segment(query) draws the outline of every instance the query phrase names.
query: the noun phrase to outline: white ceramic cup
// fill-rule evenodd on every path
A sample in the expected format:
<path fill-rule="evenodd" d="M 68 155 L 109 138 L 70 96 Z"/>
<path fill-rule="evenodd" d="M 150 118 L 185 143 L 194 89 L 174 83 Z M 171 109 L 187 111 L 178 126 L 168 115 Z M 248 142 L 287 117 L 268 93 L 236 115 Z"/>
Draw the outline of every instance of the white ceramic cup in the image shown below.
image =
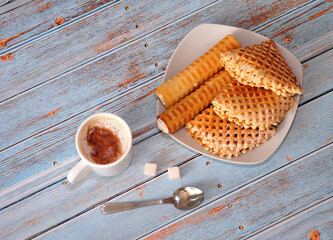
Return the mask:
<path fill-rule="evenodd" d="M 132 142 L 132 136 L 131 131 L 127 123 L 123 119 L 116 115 L 109 113 L 99 113 L 93 115 L 88 118 L 82 123 L 78 129 L 75 140 L 76 144 L 76 148 L 79 155 L 81 159 L 68 173 L 67 178 L 70 183 L 76 183 L 80 181 L 88 175 L 93 171 L 99 175 L 106 176 L 112 176 L 117 175 L 124 171 L 128 167 L 132 160 L 133 155 Z M 100 118 L 110 119 L 119 123 L 123 128 L 126 132 L 128 138 L 128 142 L 126 150 L 120 158 L 114 162 L 107 164 L 97 164 L 89 160 L 86 155 L 83 151 L 81 144 L 83 134 L 87 134 L 86 132 L 82 132 L 96 119 L 102 119 Z"/>

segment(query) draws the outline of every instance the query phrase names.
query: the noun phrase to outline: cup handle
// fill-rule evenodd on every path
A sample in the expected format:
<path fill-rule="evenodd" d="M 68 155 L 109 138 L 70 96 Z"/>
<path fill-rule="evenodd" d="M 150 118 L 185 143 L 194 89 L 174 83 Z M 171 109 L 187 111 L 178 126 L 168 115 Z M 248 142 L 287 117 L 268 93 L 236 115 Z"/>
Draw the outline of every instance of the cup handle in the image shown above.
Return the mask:
<path fill-rule="evenodd" d="M 70 183 L 74 184 L 80 181 L 87 176 L 92 172 L 92 168 L 86 164 L 81 160 L 68 172 L 67 178 Z"/>

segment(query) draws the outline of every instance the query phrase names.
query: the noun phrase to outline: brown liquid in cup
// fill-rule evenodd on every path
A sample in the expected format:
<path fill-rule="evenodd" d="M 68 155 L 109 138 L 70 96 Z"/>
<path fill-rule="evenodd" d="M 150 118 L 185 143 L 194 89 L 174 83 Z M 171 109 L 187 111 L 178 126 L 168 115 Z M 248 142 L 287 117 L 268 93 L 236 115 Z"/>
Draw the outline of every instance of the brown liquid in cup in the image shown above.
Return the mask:
<path fill-rule="evenodd" d="M 89 126 L 87 133 L 87 142 L 91 149 L 90 155 L 93 161 L 98 164 L 108 164 L 117 161 L 121 157 L 122 153 L 122 147 L 121 142 L 118 136 L 111 131 L 110 129 L 102 127 L 94 126 L 93 127 Z"/>

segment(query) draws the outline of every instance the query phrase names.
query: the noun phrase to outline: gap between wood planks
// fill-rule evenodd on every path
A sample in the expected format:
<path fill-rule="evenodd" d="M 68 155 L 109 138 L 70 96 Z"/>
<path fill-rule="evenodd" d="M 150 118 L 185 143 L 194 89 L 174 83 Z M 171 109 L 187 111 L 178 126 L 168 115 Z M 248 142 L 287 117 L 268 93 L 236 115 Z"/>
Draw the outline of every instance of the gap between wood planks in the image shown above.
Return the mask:
<path fill-rule="evenodd" d="M 23 5 L 32 1 L 34 0 L 16 0 L 13 2 L 10 0 L 8 0 L 5 4 L 0 6 L 0 15 L 7 12 L 15 9 L 22 6 Z"/>
<path fill-rule="evenodd" d="M 41 33 L 29 38 L 28 39 L 7 48 L 3 51 L 0 51 L 0 54 L 7 53 L 10 51 L 14 50 L 28 43 L 32 42 L 50 34 L 50 33 L 58 31 L 58 30 L 71 24 L 74 22 L 89 16 L 96 12 L 100 11 L 115 3 L 122 1 L 120 0 L 115 0 L 109 2 L 86 13 L 84 13 L 78 16 L 73 19 L 55 27 L 51 29 Z M 21 5 L 16 7 L 16 8 L 21 6 L 34 0 L 17 0 L 20 1 L 25 1 L 25 3 Z M 1 11 L 1 6 L 0 8 L 0 15 L 4 13 L 6 13 Z M 14 9 L 13 7 L 12 9 L 5 11 L 7 12 Z"/>
<path fill-rule="evenodd" d="M 37 84 L 25 90 L 11 96 L 0 101 L 0 105 L 19 96 L 32 90 L 40 87 L 57 78 L 59 78 L 65 75 L 75 71 L 78 69 L 90 64 L 116 52 L 124 48 L 129 45 L 133 44 L 140 41 L 141 39 L 149 36 L 155 33 L 164 28 L 169 27 L 191 16 L 192 15 L 204 10 L 214 4 L 216 4 L 220 1 L 216 0 L 216 1 L 185 15 L 182 17 L 170 22 L 165 24 L 154 30 L 141 35 L 128 41 L 100 54 L 95 57 L 89 59 L 53 77 Z M 63 24 L 53 30 L 50 30 L 46 33 L 44 33 L 40 36 L 46 36 L 51 33 L 58 30 L 62 27 L 65 27 L 72 24 L 78 20 L 83 19 L 89 16 L 95 12 L 90 12 L 82 17 L 80 17 L 67 24 Z M 16 44 L 15 47 L 12 47 L 3 52 L 0 52 L 5 54 L 16 49 Z M 41 37 L 36 37 L 33 39 L 28 41 L 21 44 L 22 45 L 34 41 L 32 40 L 37 40 Z M 104 8 L 98 9 L 98 11 L 103 9 Z"/>
<path fill-rule="evenodd" d="M 307 2 L 295 8 L 283 13 L 276 17 L 270 20 L 268 20 L 263 24 L 261 24 L 249 30 L 254 31 L 255 31 L 260 28 L 266 25 L 268 25 L 279 19 L 284 18 L 284 17 L 289 15 L 298 10 L 302 10 L 301 9 L 306 7 L 306 6 L 315 2 L 319 0 L 314 0 Z"/>
<path fill-rule="evenodd" d="M 116 100 L 123 95 L 132 90 L 139 88 L 144 85 L 151 82 L 160 77 L 164 75 L 165 71 L 162 71 L 162 72 L 150 78 L 145 81 L 133 86 L 128 88 L 122 92 L 114 95 L 113 97 L 105 100 L 86 109 L 70 117 L 59 122 L 32 135 L 13 144 L 0 150 L 0 153 L 8 149 L 26 141 L 38 135 L 67 121 L 75 117 L 91 110 L 95 108 L 100 105 L 102 105 L 106 103 L 111 100 L 111 99 Z M 328 89 L 328 90 L 322 93 L 321 94 L 307 100 L 307 101 L 303 102 L 298 105 L 299 107 L 328 93 L 333 90 L 333 89 Z M 333 46 L 332 48 L 324 50 L 321 52 L 302 61 L 301 64 L 303 64 L 311 60 L 312 59 L 317 57 L 324 53 L 328 52 L 333 49 Z M 150 137 L 147 137 L 142 140 L 148 139 Z M 54 78 L 60 77 L 60 75 L 56 77 Z M 96 61 L 98 60 L 97 58 Z"/>
<path fill-rule="evenodd" d="M 157 78 L 162 76 L 165 73 L 163 72 L 161 73 L 156 75 L 148 79 L 147 80 L 132 87 L 127 88 L 127 89 L 120 93 L 116 94 L 111 98 L 105 100 L 97 104 L 91 106 L 82 111 L 79 112 L 72 116 L 46 128 L 32 135 L 13 144 L 0 150 L 0 153 L 8 149 L 26 141 L 40 134 L 65 122 L 66 122 L 71 119 L 82 114 L 91 110 L 112 100 L 116 100 L 120 98 L 121 98 L 121 96 L 129 92 L 130 91 L 134 90 L 137 88 L 141 88 L 139 87 L 152 82 Z"/>
<path fill-rule="evenodd" d="M 240 186 L 228 192 L 220 197 L 216 198 L 209 202 L 203 205 L 201 205 L 193 211 L 185 213 L 185 214 L 161 226 L 144 234 L 137 238 L 137 239 L 141 239 L 146 237 L 146 236 L 151 234 L 159 229 L 161 229 L 177 221 L 185 218 L 190 214 L 194 213 L 203 208 L 207 206 L 212 205 L 217 201 L 231 194 L 235 194 L 239 192 L 240 192 L 246 188 L 259 182 L 263 179 L 284 170 L 285 169 L 299 162 L 308 157 L 310 157 L 320 152 L 320 151 L 324 151 L 332 146 L 333 146 L 333 143 L 330 143 L 315 150 L 298 158 L 293 161 L 288 163 L 273 170 L 263 175 L 252 180 L 247 183 Z M 287 217 L 277 223 L 272 225 L 271 227 L 289 218 L 290 217 Z M 294 216 L 304 211 L 302 210 L 291 216 Z M 312 207 L 318 204 L 317 202 L 317 204 L 310 206 Z M 327 197 L 326 199 L 322 201 L 324 201 L 328 199 Z M 253 236 L 256 234 L 252 235 Z"/>
<path fill-rule="evenodd" d="M 300 103 L 299 103 L 298 107 L 300 107 L 318 98 L 327 94 L 333 90 L 333 88 L 329 89 L 325 91 L 320 94 Z M 301 64 L 302 64 L 306 63 L 319 56 L 326 53 L 327 52 L 331 51 L 333 48 L 332 46 L 331 48 L 330 48 L 312 56 L 301 62 Z"/>
<path fill-rule="evenodd" d="M 17 201 L 14 201 L 14 202 L 7 205 L 6 205 L 0 209 L 1 210 L 19 202 L 27 198 L 40 191 L 36 191 L 28 194 L 24 197 L 19 197 L 18 195 Z M 158 134 L 160 134 L 154 130 L 153 131 L 150 129 L 148 134 L 146 137 L 142 138 L 137 141 L 135 141 L 135 145 L 139 144 L 139 143 L 148 139 Z M 299 104 L 299 108 L 300 107 L 308 103 L 309 102 L 321 97 L 330 92 L 332 90 L 330 90 L 315 96 L 317 97 L 314 97 L 310 100 Z M 57 180 L 53 183 L 43 186 L 42 189 L 45 189 L 49 187 L 54 185 L 54 184 L 64 180 L 65 179 L 65 175 L 63 175 L 63 177 L 59 180 Z M 16 185 L 13 186 L 9 188 L 12 188 L 10 189 L 16 188 Z M 150 84 L 148 83 L 143 83 L 139 86 L 141 86 L 145 84 Z M 74 116 L 74 117 L 81 114 L 79 112 L 78 114 Z M 147 125 L 151 125 L 154 123 L 152 122 Z M 119 97 L 113 100 L 115 100 L 119 98 L 121 96 L 117 96 Z M 161 76 L 160 74 L 159 78 Z M 105 102 L 107 102 L 106 100 Z M 12 191 L 14 191 L 13 189 Z"/>
<path fill-rule="evenodd" d="M 167 23 L 152 31 L 148 32 L 119 45 L 116 47 L 87 60 L 61 73 L 56 76 L 39 83 L 25 90 L 11 96 L 0 101 L 0 104 L 5 103 L 5 102 L 23 94 L 41 86 L 55 79 L 64 75 L 72 72 L 79 68 L 99 60 L 104 57 L 120 50 L 127 46 L 137 42 L 143 38 L 149 36 L 166 27 L 169 27 L 189 17 L 210 7 L 220 2 L 217 0 L 203 7 L 202 7 L 175 20 Z M 10 52 L 27 43 L 35 41 L 47 35 L 57 31 L 63 27 L 73 24 L 78 20 L 86 18 L 94 13 L 102 10 L 112 4 L 110 3 L 104 5 L 78 17 L 73 20 L 58 26 L 58 27 L 45 32 L 21 43 L 13 46 L 0 53 L 5 54 Z M 319 0 L 312 0 L 288 11 L 282 14 L 254 27 L 248 30 L 254 31 L 259 28 L 263 27 L 296 11 L 300 10 L 304 8 L 308 5 Z M 113 2 L 112 3 L 120 2 L 118 1 Z"/>
<path fill-rule="evenodd" d="M 134 87 L 133 88 L 133 89 L 137 88 L 142 85 L 145 84 L 145 82 L 143 83 L 138 85 Z M 148 82 L 153 80 L 150 80 L 153 79 L 154 79 L 157 77 L 153 77 L 150 79 L 149 80 L 148 79 L 146 83 Z M 148 136 L 148 137 L 140 141 L 144 141 L 144 140 L 149 138 L 152 136 Z M 318 97 L 312 99 L 312 100 L 317 98 L 323 95 L 325 94 L 323 94 L 319 96 L 316 96 Z M 76 115 L 75 116 L 79 115 L 83 112 L 86 112 L 84 111 L 83 111 L 80 113 L 79 113 Z M 62 120 L 59 124 L 68 120 L 69 119 L 63 121 Z M 157 76 L 160 76 L 165 73 L 163 72 L 159 75 Z M 108 101 L 110 99 L 103 101 L 104 102 Z M 40 132 L 46 131 L 44 130 Z M 55 126 L 58 125 L 57 123 Z M 153 134 L 156 135 L 156 133 Z M 129 90 L 131 90 L 130 88 Z M 303 103 L 302 105 L 304 105 Z"/>
<path fill-rule="evenodd" d="M 71 72 L 85 65 L 98 60 L 106 55 L 110 53 L 115 52 L 134 42 L 135 42 L 147 35 L 152 34 L 157 31 L 159 30 L 157 28 L 155 31 L 145 34 L 135 40 L 133 40 L 128 43 L 121 45 L 114 49 L 110 51 L 100 55 L 96 58 L 90 59 L 90 63 L 86 62 L 81 64 L 62 73 L 53 78 L 51 78 L 51 80 L 59 77 L 63 75 Z M 51 128 L 49 127 L 38 132 L 9 146 L 1 150 L 0 151 L 1 152 L 27 140 L 50 129 Z M 207 8 L 211 5 L 216 4 L 214 3 L 210 3 L 212 4 L 206 6 L 187 15 L 163 26 L 160 28 L 170 25 L 190 16 L 195 13 L 200 11 L 203 9 Z M 48 82 L 50 80 L 47 80 L 34 87 L 25 90 L 24 92 L 27 92 L 35 88 L 40 87 Z M 274 18 L 274 20 L 269 21 L 266 23 L 256 26 L 256 28 L 259 28 L 268 24 L 270 22 L 275 20 L 281 18 L 279 15 L 278 17 Z M 52 127 L 54 127 L 72 118 L 74 116 L 67 118 L 56 124 L 51 126 Z M 128 90 L 135 89 L 141 86 L 144 82 L 129 88 L 128 89 Z M 301 5 L 301 7 L 296 8 L 297 10 L 301 9 L 314 1 L 311 1 L 311 2 Z M 145 82 L 148 82 L 164 73 L 164 70 L 163 72 L 156 76 L 149 79 L 145 80 Z M 86 111 L 81 111 L 79 114 L 83 113 L 92 109 L 92 107 L 91 107 L 84 110 Z M 289 11 L 289 14 L 295 11 L 295 9 L 291 11 Z M 102 102 L 103 103 L 111 99 L 109 99 L 106 100 Z M 23 93 L 18 93 L 20 94 L 14 95 L 17 96 Z M 100 105 L 101 103 L 100 103 L 95 105 L 94 106 Z M 285 16 L 286 14 L 282 15 Z M 8 99 L 12 99 L 12 96 L 11 98 Z"/>
<path fill-rule="evenodd" d="M 332 196 L 329 197 L 307 208 L 284 219 L 271 226 L 268 227 L 259 232 L 252 235 L 245 239 L 252 239 L 252 238 L 260 236 L 266 232 L 270 230 L 280 226 L 280 225 L 290 221 L 304 214 L 309 211 L 313 210 L 321 206 L 330 202 L 333 198 Z"/>
<path fill-rule="evenodd" d="M 255 184 L 263 179 L 281 171 L 297 163 L 303 159 L 310 157 L 333 146 L 333 143 L 329 143 L 311 152 L 301 156 L 291 162 L 286 163 L 286 164 L 275 169 L 240 186 L 232 190 L 217 198 L 213 199 L 205 204 L 201 205 L 192 211 L 188 211 L 182 215 L 165 224 L 158 227 L 138 237 L 137 239 L 141 239 L 157 230 L 169 225 L 172 223 L 184 218 L 189 215 L 206 207 L 213 204 L 220 199 L 232 194 L 239 192 L 248 187 Z M 64 220 L 59 223 L 52 226 L 40 232 L 28 237 L 27 239 L 33 239 L 42 235 L 47 232 L 84 214 L 98 207 L 106 202 L 111 200 L 144 184 L 167 173 L 167 171 L 164 171 L 156 176 L 148 179 L 140 183 L 135 185 L 133 188 L 129 188 L 121 193 L 119 193 L 109 198 L 99 202 L 92 206 L 76 214 L 71 217 Z M 177 165 L 177 166 L 181 166 L 186 164 L 195 159 L 201 156 L 201 154 L 198 154 L 188 159 Z M 292 216 L 298 215 L 305 210 L 301 210 L 293 215 Z M 272 227 L 277 224 L 291 217 L 288 217 L 271 226 Z M 311 206 L 313 207 L 319 203 Z M 327 197 L 324 201 L 328 199 Z"/>
<path fill-rule="evenodd" d="M 135 142 L 135 145 L 152 137 L 160 133 L 156 132 L 156 129 L 152 130 L 151 127 L 147 135 L 147 136 L 144 137 Z M 33 195 L 34 193 L 29 193 L 25 196 L 27 197 L 22 197 L 18 196 L 17 198 L 18 200 L 10 204 L 6 205 L 0 209 L 1 210 L 10 206 L 24 199 Z M 329 90 L 314 97 L 309 101 L 303 103 L 299 105 L 300 107 L 311 101 L 312 101 L 330 92 L 332 90 Z M 41 188 L 44 189 L 54 185 L 54 183 L 60 183 L 58 182 L 61 181 L 65 179 L 65 175 L 63 175 L 63 176 L 60 180 L 56 180 L 55 182 L 51 184 L 46 185 Z M 150 84 L 147 82 L 145 83 L 140 84 L 140 86 L 147 84 Z M 147 124 L 149 125 L 153 125 L 153 121 Z M 16 188 L 16 184 L 15 186 L 10 187 L 11 189 Z M 79 112 L 78 114 L 74 116 L 74 117 L 81 114 Z M 119 98 L 121 96 L 117 96 L 119 97 L 113 100 L 115 100 Z M 41 191 L 36 191 L 35 193 L 40 192 Z M 107 100 L 103 102 L 107 102 L 109 100 Z M 160 74 L 159 78 L 161 76 Z M 13 189 L 12 191 L 14 191 Z M 30 190 L 29 192 L 31 192 Z"/>

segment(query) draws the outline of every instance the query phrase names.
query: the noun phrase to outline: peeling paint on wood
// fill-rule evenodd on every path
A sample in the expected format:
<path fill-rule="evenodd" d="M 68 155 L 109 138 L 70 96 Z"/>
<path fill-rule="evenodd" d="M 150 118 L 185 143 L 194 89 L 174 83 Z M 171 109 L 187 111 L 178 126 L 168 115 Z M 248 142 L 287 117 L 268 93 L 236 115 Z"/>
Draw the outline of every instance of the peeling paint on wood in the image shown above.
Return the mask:
<path fill-rule="evenodd" d="M 324 201 L 311 207 L 300 213 L 285 220 L 278 224 L 271 227 L 260 233 L 255 235 L 248 239 L 255 240 L 260 240 L 283 239 L 303 239 L 308 240 L 312 237 L 312 233 L 316 233 L 317 230 L 322 239 L 329 239 L 332 235 L 333 231 L 331 227 L 331 213 L 333 210 L 333 202 L 332 198 Z"/>
<path fill-rule="evenodd" d="M 49 9 L 52 3 L 50 3 L 52 2 L 48 3 L 40 7 L 35 11 L 40 12 L 41 12 L 47 9 Z"/>
<path fill-rule="evenodd" d="M 263 232 L 268 236 L 285 236 L 273 231 L 275 226 L 283 227 L 284 220 L 293 225 L 300 214 L 332 195 L 330 183 L 323 185 L 331 162 L 321 165 L 331 157 L 329 148 L 333 138 L 327 128 L 332 125 L 332 113 L 325 111 L 325 106 L 332 104 L 332 93 L 327 93 L 327 89 L 332 89 L 332 69 L 325 67 L 332 65 L 332 55 L 330 39 L 332 27 L 325 23 L 331 19 L 332 6 L 321 0 L 315 1 L 298 9 L 292 9 L 306 2 L 288 1 L 237 1 L 232 3 L 232 12 L 225 2 L 216 2 L 205 8 L 212 1 L 192 2 L 173 2 L 171 6 L 159 5 L 146 10 L 143 2 L 131 1 L 112 3 L 106 0 L 65 2 L 60 6 L 55 0 L 42 0 L 28 3 L 10 12 L 0 15 L 0 76 L 6 78 L 1 88 L 1 99 L 6 99 L 1 106 L 1 117 L 10 129 L 1 129 L 1 134 L 10 147 L 1 152 L 0 171 L 1 180 L 0 207 L 5 207 L 0 213 L 2 220 L 0 238 L 21 238 L 38 235 L 47 229 L 52 230 L 40 236 L 47 238 L 80 238 L 80 233 L 97 238 L 106 238 L 102 229 L 113 227 L 118 232 L 108 238 L 137 238 L 168 224 L 165 229 L 160 229 L 156 236 L 164 231 L 165 238 L 179 238 L 195 230 L 197 236 L 233 238 L 251 237 Z M 268 162 L 254 167 L 237 166 L 216 162 L 185 148 L 157 130 L 155 123 L 155 112 L 156 100 L 152 93 L 160 83 L 165 68 L 173 50 L 185 34 L 199 23 L 210 22 L 241 26 L 245 28 L 255 28 L 269 19 L 273 24 L 262 25 L 257 31 L 269 37 L 277 35 L 275 40 L 293 51 L 298 57 L 309 60 L 304 68 L 304 92 L 301 103 L 307 103 L 299 109 L 294 125 L 284 143 Z M 100 177 L 93 174 L 78 185 L 72 185 L 63 180 L 67 172 L 77 161 L 74 138 L 78 126 L 87 116 L 100 111 L 113 112 L 125 118 L 133 131 L 135 146 L 135 160 L 124 174 L 111 178 Z M 189 215 L 170 206 L 164 206 L 152 214 L 150 209 L 140 209 L 137 214 L 124 213 L 106 218 L 99 213 L 98 205 L 107 199 L 126 201 L 155 196 L 162 189 L 167 198 L 175 190 L 163 172 L 171 165 L 180 165 L 184 174 L 183 183 L 197 185 L 205 190 L 206 202 Z M 315 229 L 324 239 L 331 231 L 306 219 L 310 223 L 308 228 L 303 227 L 289 239 L 308 238 Z M 159 176 L 149 180 L 139 170 L 149 158 L 159 163 Z M 128 27 L 114 32 L 114 26 L 104 24 L 122 13 Z M 129 221 L 137 223 L 133 229 L 128 229 L 122 224 Z M 144 214 L 149 215 L 151 222 L 146 223 L 139 221 Z M 100 58 L 100 54 L 118 47 L 116 51 Z M 265 206 L 264 196 L 277 204 Z M 93 59 L 93 61 L 76 70 L 72 68 Z M 79 228 L 95 230 L 92 232 L 74 231 Z M 90 12 L 78 21 L 71 21 L 85 13 Z M 313 182 L 309 181 L 308 172 L 313 176 Z M 17 27 L 8 32 L 8 25 Z M 38 21 L 28 21 L 33 18 L 38 15 Z M 105 31 L 104 27 L 112 27 L 112 31 Z M 14 45 L 27 41 L 18 48 Z M 167 8 L 174 8 L 166 15 Z M 49 205 L 50 195 L 54 201 Z M 145 19 L 150 19 L 149 24 L 145 24 Z M 6 52 L 9 46 L 14 51 Z M 128 189 L 125 194 L 120 194 L 124 189 Z M 324 124 L 320 118 L 328 119 Z M 283 206 L 275 207 L 287 200 Z M 105 4 L 101 9 L 91 11 Z M 223 183 L 223 187 L 218 188 L 219 183 Z M 17 91 L 11 92 L 10 86 Z M 287 12 L 282 18 L 278 16 Z M 169 24 L 179 18 L 183 19 Z"/>
<path fill-rule="evenodd" d="M 52 203 L 52 208 L 58 210 L 52 214 L 52 223 L 45 219 L 38 225 L 29 231 L 37 232 L 49 226 L 80 211 L 100 200 L 108 198 L 121 189 L 128 189 L 128 184 L 144 181 L 145 177 L 138 169 L 142 168 L 147 159 L 154 159 L 158 164 L 161 172 L 171 165 L 164 165 L 169 158 L 177 158 L 177 164 L 193 156 L 193 152 L 181 146 L 171 139 L 166 137 L 161 134 L 157 134 L 135 146 L 134 151 L 134 160 L 125 174 L 110 179 L 92 175 L 78 187 L 70 185 L 65 189 L 60 190 L 56 186 L 39 193 L 33 198 L 26 198 L 22 207 L 25 207 L 26 211 L 21 211 L 17 205 L 9 208 L 6 214 L 10 214 L 14 211 L 22 212 L 26 218 L 32 218 L 37 214 L 33 208 L 29 211 L 27 206 L 37 203 L 33 199 L 39 199 L 43 201 L 51 195 L 55 198 L 64 200 Z M 304 154 L 310 153 L 323 146 L 324 140 L 328 138 L 328 133 L 324 130 L 325 126 L 314 128 L 320 120 L 314 116 L 320 115 L 324 118 L 331 119 L 320 106 L 327 101 L 327 95 L 317 100 L 305 105 L 299 109 L 294 125 L 297 126 L 302 120 L 309 124 L 302 133 L 295 128 L 292 128 L 285 141 L 269 162 L 254 168 L 242 167 L 216 162 L 213 168 L 201 166 L 209 159 L 202 156 L 182 165 L 183 179 L 184 185 L 194 185 L 204 190 L 207 198 L 214 199 L 218 198 L 238 187 L 252 181 L 260 176 L 264 176 L 268 173 L 289 163 L 280 160 L 290 152 L 293 152 L 293 157 L 297 159 Z M 133 234 L 130 238 L 135 238 L 136 231 L 145 229 L 149 232 L 151 228 L 159 225 L 165 215 L 169 216 L 170 221 L 185 212 L 177 210 L 172 206 L 165 206 L 164 210 L 153 216 L 150 211 L 144 209 L 133 216 L 142 216 L 143 212 L 149 213 L 150 218 L 153 218 L 151 222 L 143 222 L 138 228 L 125 230 L 129 234 Z M 145 184 L 144 193 L 152 198 L 167 197 L 175 190 L 175 186 L 170 183 L 166 174 L 148 184 Z M 233 202 L 234 207 L 229 210 L 234 211 L 239 208 L 245 207 L 243 203 L 248 202 L 256 195 L 256 189 L 248 186 L 240 193 L 207 210 L 205 216 L 209 215 L 214 208 Z M 118 220 L 114 221 L 110 218 L 99 218 L 100 213 L 98 208 L 93 217 L 102 229 L 101 222 L 108 225 L 114 222 L 124 222 L 129 221 L 127 214 L 121 214 L 116 216 Z M 139 198 L 136 188 L 123 196 L 113 200 L 117 201 L 135 201 Z M 63 202 L 67 202 L 67 196 L 72 194 L 76 196 L 72 201 L 72 207 L 60 212 Z M 62 226 L 69 231 L 65 232 L 74 234 L 69 227 L 75 227 L 74 223 L 81 220 L 77 218 L 76 220 L 71 220 L 69 225 L 66 224 Z M 306 140 L 315 133 L 320 133 L 317 146 L 312 142 Z M 212 185 L 223 177 L 224 187 L 219 190 Z M 278 199 L 279 194 L 286 192 L 278 189 L 270 188 L 277 192 L 272 193 L 272 197 Z M 211 219 L 230 208 L 225 207 L 210 217 Z M 288 181 L 281 187 L 289 187 L 291 183 L 297 183 L 298 181 Z M 241 232 L 251 231 L 248 223 L 241 222 L 247 227 Z M 51 232 L 55 234 L 58 230 L 64 233 L 61 226 Z M 161 196 L 159 190 L 162 185 L 165 196 Z M 93 222 L 84 220 L 91 228 Z M 317 160 L 311 156 L 308 157 L 318 164 Z M 205 181 L 198 180 L 205 175 Z M 24 233 L 16 231 L 15 236 Z M 278 187 L 279 181 L 272 185 Z M 119 229 L 120 236 L 125 233 Z M 91 220 L 90 212 L 86 217 Z M 96 190 L 96 183 L 100 187 Z M 234 227 L 238 230 L 239 224 Z M 316 175 L 314 170 L 311 175 Z M 314 179 L 321 181 L 319 177 Z M 165 181 L 160 183 L 158 179 Z M 96 234 L 94 231 L 94 236 L 98 238 Z M 148 147 L 151 151 L 147 152 Z"/>
<path fill-rule="evenodd" d="M 136 190 L 138 194 L 140 197 L 140 198 L 144 198 L 145 196 L 144 191 L 143 193 L 144 186 L 142 186 L 137 188 L 136 189 Z"/>
<path fill-rule="evenodd" d="M 14 58 L 14 54 L 10 53 L 6 54 L 1 56 L 1 60 L 5 62 L 6 61 L 10 60 Z"/>
<path fill-rule="evenodd" d="M 310 240 L 320 240 L 320 234 L 317 230 L 313 230 L 311 233 Z"/>
<path fill-rule="evenodd" d="M 218 213 L 224 208 L 225 208 L 225 204 L 220 206 L 216 207 L 208 211 L 202 215 L 194 215 L 180 222 L 178 222 L 169 226 L 161 231 L 147 238 L 144 239 L 148 240 L 152 240 L 161 239 L 168 237 L 169 237 L 187 225 L 197 224 L 198 223 Z"/>

